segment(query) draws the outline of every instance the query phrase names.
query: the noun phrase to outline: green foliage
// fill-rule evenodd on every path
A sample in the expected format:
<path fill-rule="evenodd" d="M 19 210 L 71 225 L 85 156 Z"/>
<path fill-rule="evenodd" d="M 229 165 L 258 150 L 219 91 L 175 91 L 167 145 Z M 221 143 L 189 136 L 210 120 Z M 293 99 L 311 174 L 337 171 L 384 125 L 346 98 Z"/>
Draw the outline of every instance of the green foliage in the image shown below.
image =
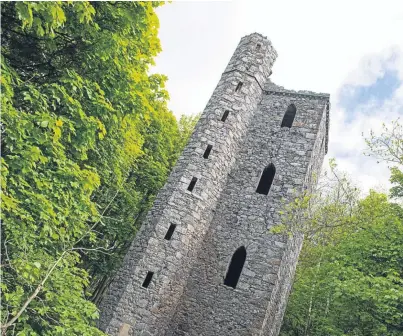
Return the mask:
<path fill-rule="evenodd" d="M 88 289 L 89 295 L 94 303 L 99 304 L 106 289 L 112 280 L 114 273 L 120 265 L 144 217 L 151 206 L 159 189 L 163 186 L 170 171 L 186 143 L 197 120 L 198 116 L 188 117 L 181 117 L 193 121 L 186 124 L 184 128 L 180 126 L 178 131 L 177 124 L 173 122 L 172 115 L 168 113 L 162 114 L 160 110 L 158 118 L 153 119 L 144 136 L 145 138 L 142 155 L 136 161 L 127 177 L 124 188 L 117 189 L 113 183 L 100 191 L 101 198 L 106 201 L 113 199 L 102 219 L 103 226 L 97 228 L 103 240 L 97 242 L 98 246 L 102 246 L 103 250 L 95 251 L 85 256 L 85 264 L 93 279 Z M 106 250 L 108 254 L 102 252 Z"/>
<path fill-rule="evenodd" d="M 347 175 L 339 171 L 333 158 L 329 160 L 330 172 L 325 173 L 319 181 L 316 191 L 312 193 L 305 192 L 296 196 L 293 200 L 283 204 L 284 210 L 280 213 L 281 217 L 281 224 L 273 227 L 270 231 L 273 233 L 286 233 L 290 235 L 301 233 L 309 240 L 314 240 L 316 244 L 327 244 L 328 240 L 332 240 L 344 227 L 350 225 L 352 217 L 357 210 L 357 206 L 359 199 L 359 190 L 350 180 Z"/>
<path fill-rule="evenodd" d="M 369 138 L 365 139 L 368 147 L 368 152 L 366 155 L 375 157 L 377 159 L 394 165 L 390 167 L 391 171 L 391 176 L 390 181 L 393 186 L 390 191 L 392 198 L 398 198 L 403 197 L 403 174 L 402 170 L 403 162 L 403 128 L 398 119 L 392 122 L 390 126 L 383 124 L 381 134 L 376 134 L 371 130 Z"/>
<path fill-rule="evenodd" d="M 391 193 L 391 197 L 394 198 L 403 198 L 403 173 L 400 169 L 396 167 L 392 167 L 391 170 L 391 174 L 390 181 L 393 185 L 393 186 L 390 191 Z"/>
<path fill-rule="evenodd" d="M 318 244 L 311 240 L 307 240 L 302 253 L 293 290 L 287 310 L 281 335 L 403 335 L 403 226 L 402 221 L 403 210 L 394 204 L 389 203 L 385 195 L 371 191 L 370 195 L 358 203 L 356 212 L 340 232 L 325 244 Z"/>
<path fill-rule="evenodd" d="M 403 335 L 403 210 L 400 205 L 390 202 L 386 195 L 371 191 L 367 197 L 360 200 L 356 189 L 345 176 L 340 176 L 333 162 L 331 167 L 337 183 L 328 184 L 325 192 L 298 198 L 299 203 L 290 205 L 285 212 L 283 226 L 276 229 L 282 232 L 302 231 L 306 236 L 305 242 L 297 269 L 296 278 L 281 332 L 281 336 L 334 336 L 368 336 Z M 393 165 L 390 169 L 392 186 L 389 196 L 399 201 L 403 194 L 403 175 L 401 170 L 403 162 L 403 130 L 399 122 L 395 120 L 390 127 L 383 125 L 383 131 L 379 136 L 372 132 L 367 142 L 369 155 Z"/>
<path fill-rule="evenodd" d="M 182 115 L 178 122 L 179 126 L 179 131 L 181 135 L 177 146 L 180 148 L 184 148 L 194 129 L 196 124 L 198 121 L 200 117 L 201 113 L 198 114 L 189 116 L 190 115 Z"/>
<path fill-rule="evenodd" d="M 161 48 L 157 37 L 158 19 L 153 9 L 161 4 L 157 2 L 2 2 L 2 76 L 1 80 L 2 132 L 1 184 L 2 188 L 2 300 L 1 315 L 4 335 L 102 335 L 94 325 L 97 314 L 96 306 L 88 300 L 99 301 L 112 273 L 120 261 L 134 235 L 143 215 L 147 211 L 187 140 L 189 129 L 182 130 L 165 104 L 169 96 L 164 89 L 165 76 L 148 74 L 148 69 Z"/>

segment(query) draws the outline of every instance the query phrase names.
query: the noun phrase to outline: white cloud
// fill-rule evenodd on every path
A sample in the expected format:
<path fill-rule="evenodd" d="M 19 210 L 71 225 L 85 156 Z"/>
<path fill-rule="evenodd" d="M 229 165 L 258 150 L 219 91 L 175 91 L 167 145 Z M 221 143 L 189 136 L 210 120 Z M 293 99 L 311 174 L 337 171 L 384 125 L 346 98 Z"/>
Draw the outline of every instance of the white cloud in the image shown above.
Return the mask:
<path fill-rule="evenodd" d="M 382 102 L 373 98 L 363 104 L 358 104 L 348 111 L 344 110 L 339 101 L 339 94 L 335 94 L 335 103 L 332 107 L 330 134 L 329 156 L 337 158 L 340 168 L 350 173 L 356 182 L 364 189 L 384 187 L 391 187 L 388 181 L 390 173 L 386 163 L 377 163 L 376 159 L 362 155 L 366 148 L 364 137 L 368 137 L 371 129 L 378 134 L 382 131 L 382 123 L 387 124 L 396 119 L 403 116 L 403 65 L 403 50 L 391 45 L 390 49 L 385 49 L 380 52 L 363 55 L 353 71 L 347 74 L 346 79 L 339 90 L 347 88 L 353 90 L 361 86 L 369 86 L 373 84 L 389 70 L 397 71 L 401 80 L 400 86 L 390 98 Z"/>
<path fill-rule="evenodd" d="M 403 81 L 403 0 L 368 1 L 360 0 L 334 0 L 330 1 L 310 0 L 301 1 L 295 0 L 237 0 L 228 2 L 176 2 L 162 6 L 157 10 L 161 23 L 160 34 L 163 51 L 157 59 L 157 67 L 153 70 L 168 75 L 169 79 L 167 86 L 171 96 L 170 107 L 176 115 L 197 113 L 203 110 L 235 48 L 242 36 L 255 32 L 265 35 L 271 40 L 279 55 L 273 69 L 272 79 L 275 83 L 290 89 L 330 92 L 332 105 L 329 156 L 335 156 L 341 168 L 349 171 L 362 186 L 373 187 L 388 180 L 389 173 L 386 167 L 374 164 L 372 160 L 363 156 L 364 142 L 362 132 L 368 134 L 370 129 L 378 129 L 382 122 L 393 119 L 403 113 L 398 107 L 403 105 L 403 85 L 398 89 L 394 96 L 380 106 L 371 102 L 365 106 L 356 106 L 353 111 L 344 111 L 339 104 L 340 89 L 347 87 L 354 91 L 354 85 L 371 85 L 389 69 L 395 69 Z"/>
<path fill-rule="evenodd" d="M 392 45 L 379 51 L 370 53 L 363 55 L 356 66 L 348 73 L 347 77 L 344 81 L 344 85 L 348 84 L 358 86 L 368 86 L 376 82 L 376 80 L 384 75 L 388 71 L 396 71 L 399 78 L 403 80 L 403 51 L 401 46 L 397 45 Z"/>

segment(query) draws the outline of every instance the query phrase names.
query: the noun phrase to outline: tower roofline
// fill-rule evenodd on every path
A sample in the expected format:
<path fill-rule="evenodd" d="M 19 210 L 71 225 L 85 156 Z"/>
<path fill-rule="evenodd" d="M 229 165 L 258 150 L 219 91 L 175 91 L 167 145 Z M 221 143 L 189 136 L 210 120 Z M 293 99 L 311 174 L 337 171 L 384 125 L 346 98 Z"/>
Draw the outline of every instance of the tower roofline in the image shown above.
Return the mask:
<path fill-rule="evenodd" d="M 278 54 L 271 41 L 268 37 L 256 32 L 255 32 L 248 35 L 243 36 L 241 39 L 241 41 L 245 39 L 250 39 L 254 37 L 255 37 L 259 40 L 263 40 L 269 47 L 270 45 L 271 53 L 271 54 L 275 56 L 276 59 L 278 56 Z"/>
<path fill-rule="evenodd" d="M 318 93 L 310 91 L 302 90 L 297 91 L 293 90 L 282 89 L 278 89 L 270 87 L 269 89 L 263 89 L 264 93 L 269 94 L 281 95 L 288 96 L 296 96 L 315 99 L 327 99 L 327 101 L 330 97 L 330 94 L 326 93 Z"/>
<path fill-rule="evenodd" d="M 329 116 L 330 106 L 330 93 L 324 93 L 320 92 L 320 93 L 315 92 L 306 90 L 297 90 L 299 91 L 286 89 L 284 87 L 276 85 L 269 79 L 266 83 L 264 90 L 263 88 L 263 93 L 269 95 L 279 95 L 293 97 L 297 98 L 318 99 L 322 99 L 327 101 L 326 110 L 326 124 L 325 147 L 325 155 L 328 151 L 329 129 L 329 120 L 330 114 Z"/>

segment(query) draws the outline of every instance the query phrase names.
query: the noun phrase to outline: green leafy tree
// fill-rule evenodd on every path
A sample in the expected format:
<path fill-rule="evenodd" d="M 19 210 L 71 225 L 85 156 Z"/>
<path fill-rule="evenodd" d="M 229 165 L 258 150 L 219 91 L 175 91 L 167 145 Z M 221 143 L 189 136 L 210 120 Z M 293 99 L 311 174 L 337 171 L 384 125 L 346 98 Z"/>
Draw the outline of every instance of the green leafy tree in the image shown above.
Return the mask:
<path fill-rule="evenodd" d="M 194 129 L 196 124 L 198 121 L 200 117 L 201 113 L 199 113 L 195 115 L 182 115 L 178 121 L 179 127 L 180 136 L 179 139 L 177 146 L 179 148 L 184 148 L 186 145 Z"/>
<path fill-rule="evenodd" d="M 102 335 L 93 324 L 98 315 L 96 307 L 90 300 L 97 302 L 101 299 L 104 285 L 123 255 L 139 224 L 143 214 L 149 207 L 158 190 L 163 184 L 185 141 L 178 124 L 166 105 L 168 95 L 164 88 L 165 76 L 148 74 L 148 69 L 161 48 L 158 37 L 158 19 L 154 10 L 161 2 L 53 2 L 3 2 L 1 7 L 2 21 L 2 75 L 1 82 L 2 124 L 1 193 L 2 203 L 2 305 L 1 309 L 2 335 Z"/>
<path fill-rule="evenodd" d="M 282 336 L 330 335 L 341 336 L 349 335 L 366 336 L 403 335 L 403 211 L 400 205 L 389 201 L 386 195 L 372 191 L 364 199 L 360 199 L 358 191 L 345 176 L 340 175 L 331 164 L 332 172 L 336 178 L 332 183 L 328 184 L 325 193 L 318 192 L 298 198 L 286 208 L 284 215 L 284 224 L 274 230 L 290 233 L 303 232 L 306 237 L 297 270 L 296 277 L 281 332 Z M 392 199 L 401 200 L 403 182 L 402 173 L 402 128 L 397 120 L 388 127 L 384 125 L 380 136 L 372 132 L 367 140 L 368 150 L 366 154 L 391 164 L 391 181 L 393 186 L 390 193 Z"/>
<path fill-rule="evenodd" d="M 129 174 L 123 189 L 118 189 L 112 184 L 105 187 L 102 193 L 111 195 L 105 199 L 115 198 L 103 219 L 104 225 L 99 228 L 103 250 L 93 251 L 86 256 L 86 267 L 92 276 L 88 290 L 90 300 L 99 305 L 106 290 L 110 284 L 139 228 L 147 212 L 152 205 L 158 190 L 163 186 L 170 171 L 188 140 L 199 117 L 198 115 L 192 116 L 182 116 L 177 125 L 171 122 L 172 115 L 167 113 L 154 119 L 148 127 L 148 132 L 144 135 L 145 139 L 143 153 L 138 159 Z M 108 251 L 107 255 L 102 251 Z"/>
<path fill-rule="evenodd" d="M 389 126 L 382 124 L 382 130 L 381 134 L 377 134 L 371 130 L 369 138 L 365 139 L 368 147 L 366 155 L 374 157 L 380 161 L 384 161 L 391 165 L 390 167 L 391 173 L 390 181 L 393 186 L 390 191 L 392 198 L 403 198 L 403 174 L 402 170 L 403 164 L 403 127 L 398 120 L 393 121 Z"/>
<path fill-rule="evenodd" d="M 330 171 L 325 173 L 319 180 L 317 188 L 314 192 L 304 192 L 295 196 L 292 201 L 284 204 L 284 211 L 281 212 L 281 224 L 273 227 L 271 233 L 284 233 L 290 235 L 300 234 L 304 235 L 306 240 L 315 242 L 315 244 L 326 244 L 345 227 L 349 225 L 354 214 L 357 209 L 357 205 L 360 197 L 360 191 L 349 178 L 347 174 L 340 172 L 334 159 L 330 159 L 329 162 Z"/>
<path fill-rule="evenodd" d="M 380 335 L 403 335 L 403 240 L 402 209 L 395 204 L 389 203 L 386 196 L 372 191 L 368 197 L 359 201 L 353 215 L 347 217 L 344 224 L 332 235 L 327 237 L 326 242 L 315 239 L 306 240 L 297 270 L 296 278 L 280 335 Z"/>

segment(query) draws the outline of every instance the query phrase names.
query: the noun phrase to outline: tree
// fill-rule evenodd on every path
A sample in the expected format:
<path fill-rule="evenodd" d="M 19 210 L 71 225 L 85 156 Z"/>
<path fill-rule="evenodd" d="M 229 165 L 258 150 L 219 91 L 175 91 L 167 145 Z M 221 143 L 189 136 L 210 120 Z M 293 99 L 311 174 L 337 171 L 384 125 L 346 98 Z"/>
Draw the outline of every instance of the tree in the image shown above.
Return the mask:
<path fill-rule="evenodd" d="M 149 126 L 145 138 L 143 149 L 144 154 L 139 158 L 129 174 L 123 189 L 119 190 L 119 197 L 115 197 L 104 221 L 105 225 L 99 228 L 99 235 L 102 239 L 102 247 L 110 253 L 106 254 L 101 251 L 91 251 L 86 257 L 86 267 L 92 276 L 88 289 L 90 300 L 98 305 L 101 301 L 106 290 L 110 284 L 139 228 L 147 212 L 151 208 L 158 190 L 164 185 L 169 173 L 187 142 L 199 117 L 198 115 L 192 116 L 182 116 L 179 120 L 178 125 L 167 122 L 166 118 L 171 118 L 171 114 L 166 114 L 164 119 L 162 116 L 154 119 Z M 117 190 L 113 184 L 103 190 L 104 194 L 116 195 Z"/>
<path fill-rule="evenodd" d="M 183 137 L 175 118 L 165 105 L 169 95 L 164 89 L 165 75 L 148 75 L 148 69 L 161 48 L 158 37 L 158 19 L 154 11 L 160 2 L 6 2 L 2 3 L 2 159 L 2 269 L 2 334 L 27 335 L 102 335 L 93 325 L 97 315 L 96 306 L 89 301 L 90 296 L 97 303 L 102 296 L 101 282 L 104 276 L 109 276 L 134 235 L 143 214 L 164 182 L 181 149 Z"/>
<path fill-rule="evenodd" d="M 389 203 L 386 196 L 372 191 L 369 196 L 359 202 L 353 216 L 348 218 L 345 225 L 339 228 L 336 234 L 327 237 L 327 243 L 315 240 L 306 240 L 297 270 L 296 278 L 280 335 L 403 335 L 403 240 L 402 209 L 395 204 Z"/>
<path fill-rule="evenodd" d="M 394 165 L 390 167 L 391 173 L 390 182 L 394 185 L 391 189 L 391 198 L 399 198 L 403 197 L 403 174 L 402 170 L 403 162 L 403 126 L 400 124 L 399 119 L 392 122 L 390 126 L 383 124 L 382 127 L 383 129 L 380 135 L 374 134 L 376 133 L 371 130 L 369 138 L 365 139 L 368 147 L 366 155 L 375 157 L 377 159 Z"/>
<path fill-rule="evenodd" d="M 186 145 L 200 117 L 201 113 L 199 113 L 195 115 L 182 115 L 179 120 L 178 122 L 179 126 L 180 137 L 179 138 L 178 145 L 177 143 L 178 148 L 184 148 Z"/>
<path fill-rule="evenodd" d="M 347 174 L 339 171 L 335 159 L 329 160 L 330 173 L 324 173 L 319 180 L 316 188 L 313 192 L 305 191 L 299 194 L 294 195 L 294 199 L 290 202 L 284 204 L 284 211 L 281 212 L 281 224 L 273 227 L 271 233 L 281 233 L 291 235 L 302 234 L 309 241 L 313 241 L 317 244 L 327 245 L 340 230 L 349 225 L 357 209 L 357 205 L 359 201 L 360 191 L 349 178 Z"/>
<path fill-rule="evenodd" d="M 334 170 L 335 166 L 331 164 L 333 173 L 336 178 L 333 184 L 326 184 L 326 180 L 320 181 L 328 187 L 325 193 L 318 192 L 298 198 L 286 208 L 284 225 L 274 230 L 286 231 L 291 234 L 302 231 L 306 237 L 297 270 L 294 284 L 285 316 L 281 335 L 338 335 L 377 335 L 403 335 L 403 209 L 398 204 L 390 202 L 386 195 L 372 191 L 365 199 L 360 199 L 357 189 L 344 177 Z M 393 185 L 391 192 L 392 199 L 397 199 L 402 196 L 403 176 L 401 172 L 402 158 L 402 129 L 397 120 L 390 128 L 383 126 L 383 131 L 379 136 L 372 132 L 367 140 L 368 148 L 367 154 L 395 165 L 391 167 L 391 181 Z"/>

